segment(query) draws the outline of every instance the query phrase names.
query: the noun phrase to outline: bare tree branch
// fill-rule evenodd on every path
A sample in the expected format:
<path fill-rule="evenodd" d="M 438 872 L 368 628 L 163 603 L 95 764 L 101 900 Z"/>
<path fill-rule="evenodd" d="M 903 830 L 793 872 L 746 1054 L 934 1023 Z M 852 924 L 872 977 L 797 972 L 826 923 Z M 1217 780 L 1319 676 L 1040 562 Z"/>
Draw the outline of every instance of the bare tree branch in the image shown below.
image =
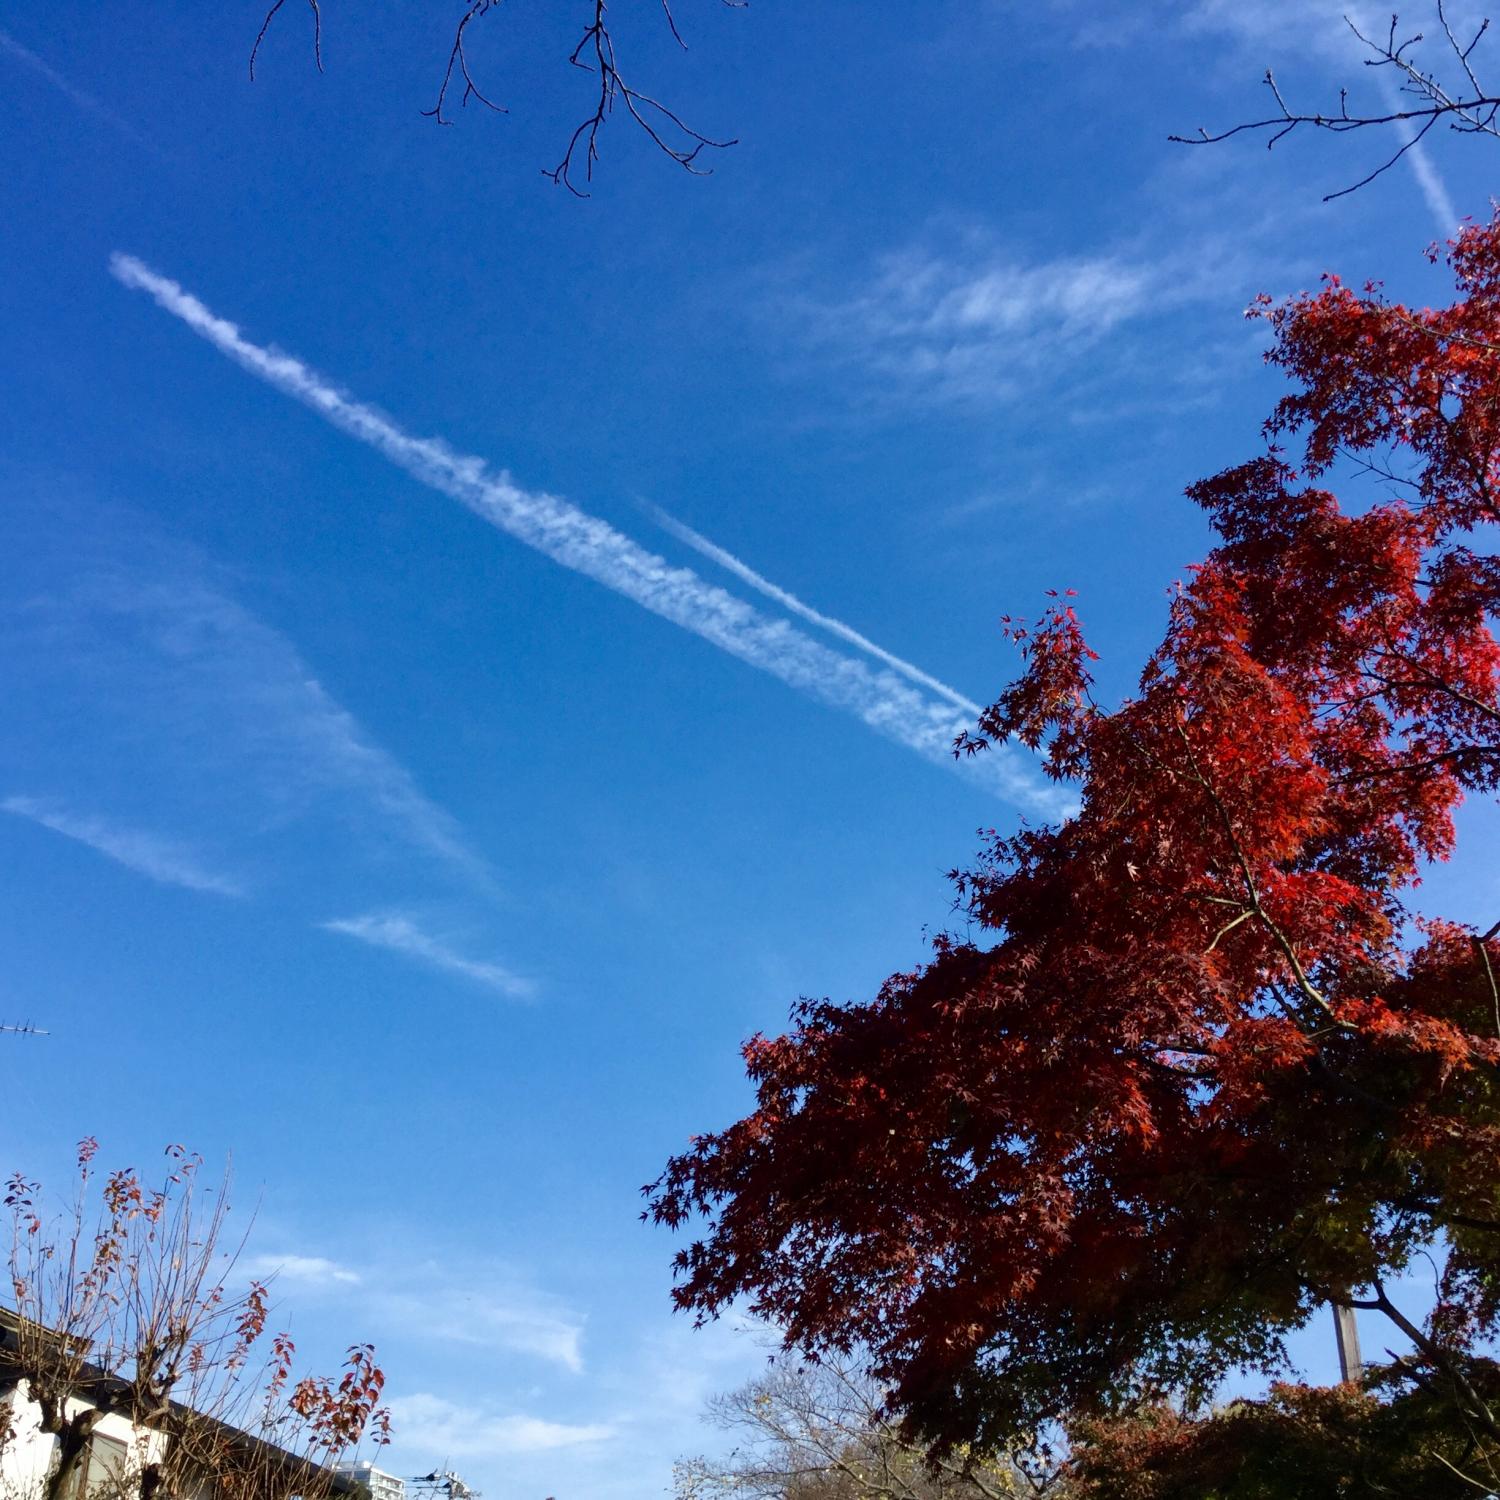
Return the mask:
<path fill-rule="evenodd" d="M 14 1393 L 24 1383 L 28 1418 L 52 1449 L 52 1461 L 17 1491 L 6 1477 L 5 1500 L 288 1500 L 333 1500 L 333 1464 L 370 1430 L 378 1446 L 387 1439 L 387 1414 L 376 1405 L 384 1380 L 368 1344 L 353 1347 L 342 1381 L 310 1376 L 292 1384 L 293 1342 L 279 1333 L 261 1364 L 268 1305 L 265 1282 L 231 1283 L 242 1243 L 227 1240 L 227 1185 L 201 1182 L 199 1158 L 169 1147 L 164 1178 L 155 1188 L 129 1168 L 97 1181 L 91 1165 L 97 1144 L 81 1141 L 73 1200 L 50 1222 L 38 1206 L 39 1186 L 17 1173 L 4 1182 L 3 1197 L 11 1235 L 0 1298 L 0 1388 Z M 92 1454 L 105 1419 L 126 1424 L 132 1437 L 106 1487 L 89 1481 Z"/>
<path fill-rule="evenodd" d="M 1398 40 L 1399 18 L 1393 14 L 1385 37 L 1364 34 L 1350 17 L 1344 17 L 1350 31 L 1367 53 L 1363 65 L 1368 68 L 1392 70 L 1399 78 L 1398 91 L 1412 103 L 1373 111 L 1351 110 L 1349 90 L 1341 87 L 1336 108 L 1311 111 L 1289 105 L 1273 70 L 1268 69 L 1262 80 L 1274 99 L 1275 113 L 1214 131 L 1201 127 L 1194 134 L 1169 136 L 1170 141 L 1190 145 L 1216 144 L 1242 134 L 1266 134 L 1268 150 L 1301 127 L 1339 134 L 1375 127 L 1395 127 L 1406 136 L 1398 150 L 1354 183 L 1323 195 L 1328 202 L 1359 190 L 1387 172 L 1424 139 L 1440 121 L 1459 133 L 1500 137 L 1500 94 L 1490 90 L 1480 79 L 1472 60 L 1491 23 L 1486 18 L 1465 43 L 1453 30 L 1443 0 L 1434 0 L 1436 17 L 1445 46 L 1463 79 L 1460 86 L 1451 89 L 1436 73 L 1423 67 L 1418 54 L 1425 37 L 1420 31 Z"/>
<path fill-rule="evenodd" d="M 252 83 L 255 78 L 255 65 L 261 46 L 273 20 L 284 4 L 286 0 L 274 0 L 265 15 L 251 52 L 249 62 L 249 76 Z M 321 15 L 319 0 L 308 0 L 314 18 L 314 55 L 317 71 L 323 73 Z"/>
<path fill-rule="evenodd" d="M 726 1432 L 743 1435 L 745 1442 L 720 1459 L 686 1459 L 675 1466 L 677 1500 L 1015 1500 L 1022 1494 L 1042 1495 L 1051 1481 L 1046 1475 L 1030 1475 L 1019 1453 L 992 1459 L 961 1450 L 939 1457 L 911 1441 L 884 1412 L 884 1390 L 844 1358 L 828 1358 L 816 1364 L 778 1363 L 769 1373 L 709 1402 L 707 1419 Z"/>
<path fill-rule="evenodd" d="M 574 128 L 560 163 L 542 174 L 576 196 L 587 197 L 599 155 L 599 136 L 618 104 L 658 150 L 693 175 L 708 175 L 712 169 L 701 164 L 702 153 L 727 149 L 738 141 L 709 136 L 687 123 L 671 106 L 628 83 L 621 73 L 614 35 L 607 17 L 607 0 L 587 0 L 592 15 L 567 60 L 571 66 L 596 75 L 593 110 Z M 435 104 L 421 114 L 445 126 L 453 123 L 448 107 L 451 95 L 461 81 L 460 109 L 474 99 L 496 113 L 508 112 L 478 84 L 468 56 L 469 27 L 499 6 L 500 0 L 465 0 L 452 37 Z M 287 0 L 272 0 L 250 52 L 250 77 L 254 81 L 256 62 L 267 33 Z M 662 15 L 672 38 L 683 51 L 688 48 L 669 0 L 661 0 Z M 308 0 L 314 15 L 314 56 L 322 72 L 322 18 L 319 0 Z M 742 9 L 749 0 L 719 0 L 725 6 Z"/>
<path fill-rule="evenodd" d="M 703 148 L 726 149 L 737 141 L 712 139 L 686 124 L 675 112 L 654 98 L 632 88 L 619 72 L 613 37 L 606 23 L 607 0 L 593 0 L 594 15 L 568 60 L 571 65 L 596 73 L 599 81 L 595 111 L 575 129 L 560 164 L 545 175 L 577 196 L 588 197 L 587 188 L 580 188 L 574 178 L 576 153 L 583 147 L 583 181 L 590 184 L 598 157 L 597 138 L 617 102 L 623 102 L 630 116 L 660 150 L 694 175 L 706 175 L 712 170 L 695 165 Z M 667 0 L 663 0 L 663 8 L 674 38 L 684 46 Z M 745 0 L 724 0 L 725 4 L 740 5 Z"/>
<path fill-rule="evenodd" d="M 444 118 L 444 104 L 456 68 L 465 84 L 460 106 L 466 106 L 471 96 L 494 111 L 504 113 L 505 109 L 487 97 L 475 83 L 469 68 L 465 47 L 465 33 L 469 25 L 497 4 L 499 0 L 473 0 L 458 22 L 436 104 L 433 108 L 422 112 L 424 116 L 436 119 L 439 124 L 452 124 L 451 120 Z"/>

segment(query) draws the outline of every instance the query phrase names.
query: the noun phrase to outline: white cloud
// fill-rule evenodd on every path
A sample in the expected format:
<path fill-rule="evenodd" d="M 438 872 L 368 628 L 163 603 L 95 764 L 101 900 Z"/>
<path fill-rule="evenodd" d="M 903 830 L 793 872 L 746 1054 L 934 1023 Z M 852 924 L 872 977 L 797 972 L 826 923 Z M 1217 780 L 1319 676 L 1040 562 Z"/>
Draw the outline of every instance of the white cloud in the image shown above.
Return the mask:
<path fill-rule="evenodd" d="M 387 1270 L 367 1277 L 372 1286 L 370 1302 L 384 1321 L 420 1334 L 424 1340 L 439 1340 L 527 1355 L 578 1374 L 583 1372 L 583 1319 L 558 1298 L 533 1287 L 500 1269 L 486 1268 L 463 1274 L 429 1264 L 405 1269 L 398 1275 Z"/>
<path fill-rule="evenodd" d="M 674 568 L 599 518 L 553 495 L 519 488 L 505 471 L 492 473 L 481 458 L 456 452 L 438 439 L 415 439 L 379 411 L 350 397 L 296 358 L 247 341 L 234 324 L 217 316 L 192 294 L 131 256 L 116 253 L 110 269 L 124 285 L 147 292 L 155 302 L 249 372 L 311 408 L 331 424 L 373 448 L 430 487 L 453 498 L 498 529 L 818 700 L 849 712 L 880 733 L 942 765 L 952 767 L 951 742 L 971 722 L 950 703 L 934 699 L 894 674 L 831 650 L 781 619 L 770 617 L 685 568 Z M 962 769 L 987 781 L 993 790 L 1022 805 L 1056 813 L 1067 801 L 1043 781 L 1030 758 L 1002 748 L 997 754 L 963 762 Z"/>
<path fill-rule="evenodd" d="M 464 956 L 446 942 L 423 930 L 410 916 L 397 912 L 385 912 L 327 921 L 320 924 L 324 930 L 352 937 L 367 944 L 399 953 L 447 973 L 456 974 L 516 999 L 528 998 L 535 993 L 535 984 L 496 963 Z"/>
<path fill-rule="evenodd" d="M 193 851 L 179 842 L 156 833 L 124 825 L 95 815 L 72 812 L 57 802 L 13 794 L 0 802 L 0 810 L 25 818 L 84 845 L 130 869 L 160 883 L 229 896 L 240 896 L 245 893 L 241 884 L 232 877 L 206 868 Z"/>
<path fill-rule="evenodd" d="M 457 1459 L 479 1458 L 557 1450 L 598 1443 L 613 1437 L 613 1428 L 603 1424 L 571 1424 L 531 1416 L 460 1405 L 428 1392 L 394 1397 L 389 1401 L 396 1441 L 402 1451 L 444 1455 Z"/>
<path fill-rule="evenodd" d="M 952 264 L 928 256 L 895 256 L 874 291 L 875 308 L 885 314 L 893 333 L 930 337 L 1009 336 L 1050 328 L 1066 336 L 1089 336 L 1109 331 L 1118 323 L 1145 310 L 1155 298 L 1154 278 L 1146 269 L 1110 257 L 1066 258 L 1030 266 L 1012 261 L 976 265 Z"/>
<path fill-rule="evenodd" d="M 1275 65 L 1278 60 L 1269 51 L 1280 52 L 1282 60 L 1304 61 L 1311 55 L 1328 64 L 1359 64 L 1369 53 L 1354 34 L 1351 25 L 1367 38 L 1384 41 L 1395 7 L 1372 6 L 1367 0 L 1259 0 L 1191 0 L 1177 7 L 1184 32 L 1227 38 L 1263 54 L 1263 65 Z M 1424 0 L 1425 17 L 1416 4 L 1400 7 L 1397 40 L 1425 33 L 1424 45 L 1446 47 L 1437 26 L 1422 23 L 1433 15 L 1431 0 Z M 1471 36 L 1484 19 L 1485 7 L 1474 0 L 1447 0 L 1445 11 L 1456 35 Z"/>
<path fill-rule="evenodd" d="M 392 848 L 423 855 L 470 892 L 492 898 L 496 888 L 490 868 L 468 845 L 454 818 L 424 795 L 411 775 L 326 688 L 293 644 L 218 588 L 203 558 L 129 529 L 129 520 L 97 507 L 84 513 L 71 535 L 60 525 L 43 589 L 0 613 L 0 633 L 21 691 L 33 694 L 36 726 L 73 722 L 87 731 L 41 743 L 35 755 L 107 789 L 111 809 L 149 803 L 151 821 L 168 818 L 174 827 L 213 827 L 217 841 L 255 849 L 287 826 L 310 818 L 338 826 L 339 837 L 319 839 L 320 848 L 338 848 L 340 866 L 348 868 L 350 832 L 368 844 L 379 861 L 390 865 Z"/>
<path fill-rule="evenodd" d="M 240 1266 L 251 1277 L 258 1280 L 274 1279 L 281 1283 L 290 1283 L 313 1288 L 359 1285 L 363 1279 L 356 1271 L 324 1257 L 290 1254 L 281 1256 L 259 1255 Z"/>
<path fill-rule="evenodd" d="M 1094 372 L 1097 353 L 1109 335 L 1126 323 L 1149 318 L 1204 294 L 1205 280 L 1180 268 L 1123 255 L 1076 256 L 1031 261 L 976 238 L 942 247 L 910 246 L 879 256 L 850 295 L 795 299 L 789 306 L 790 317 L 815 352 L 863 370 L 879 400 L 907 402 L 914 398 L 959 406 L 1000 404 L 1035 395 L 1040 383 Z"/>
<path fill-rule="evenodd" d="M 377 1259 L 351 1264 L 315 1254 L 265 1254 L 241 1262 L 239 1268 L 254 1279 L 271 1279 L 288 1288 L 352 1294 L 370 1330 L 383 1341 L 392 1335 L 428 1349 L 437 1344 L 457 1344 L 494 1353 L 523 1355 L 579 1376 L 584 1370 L 584 1318 L 563 1299 L 541 1289 L 512 1265 L 490 1261 L 461 1264 L 428 1260 Z"/>
<path fill-rule="evenodd" d="M 468 848 L 454 819 L 422 793 L 407 769 L 367 736 L 356 718 L 330 695 L 289 642 L 212 588 L 174 586 L 120 591 L 116 602 L 151 619 L 158 648 L 186 670 L 207 668 L 216 679 L 212 689 L 229 697 L 256 749 L 276 764 L 279 773 L 314 794 L 335 788 L 355 792 L 408 842 L 482 884 L 491 878 L 484 863 Z"/>
<path fill-rule="evenodd" d="M 1315 0 L 1260 0 L 1252 5 L 1239 0 L 1198 0 L 1182 7 L 1179 14 L 1181 29 L 1189 34 L 1209 34 L 1258 47 L 1289 46 L 1304 57 L 1310 49 L 1326 57 L 1348 58 L 1349 29 L 1343 18 L 1347 5 L 1320 3 Z"/>

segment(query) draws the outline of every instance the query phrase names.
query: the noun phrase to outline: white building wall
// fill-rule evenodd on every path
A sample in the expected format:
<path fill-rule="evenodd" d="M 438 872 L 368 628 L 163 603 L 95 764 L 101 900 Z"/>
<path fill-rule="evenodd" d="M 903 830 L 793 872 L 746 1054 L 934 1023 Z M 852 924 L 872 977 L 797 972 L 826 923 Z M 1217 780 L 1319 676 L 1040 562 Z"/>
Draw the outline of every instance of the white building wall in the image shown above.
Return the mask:
<path fill-rule="evenodd" d="M 27 1500 L 39 1494 L 52 1465 L 56 1439 L 41 1429 L 39 1405 L 28 1398 L 25 1381 L 0 1399 L 9 1409 L 11 1436 L 0 1455 L 0 1496 L 5 1500 Z M 133 1469 L 160 1458 L 163 1436 L 148 1429 L 136 1429 L 126 1417 L 113 1413 L 102 1418 L 95 1430 L 101 1436 L 125 1444 Z M 88 1403 L 70 1398 L 65 1406 L 69 1417 L 88 1408 Z"/>

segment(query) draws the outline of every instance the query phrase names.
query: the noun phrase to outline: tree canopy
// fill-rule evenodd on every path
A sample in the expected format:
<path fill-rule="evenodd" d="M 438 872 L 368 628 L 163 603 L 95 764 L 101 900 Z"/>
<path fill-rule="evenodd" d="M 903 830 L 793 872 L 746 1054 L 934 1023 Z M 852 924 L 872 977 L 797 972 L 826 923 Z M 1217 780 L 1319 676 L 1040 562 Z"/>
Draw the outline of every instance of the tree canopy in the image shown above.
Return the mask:
<path fill-rule="evenodd" d="M 1286 1335 L 1330 1299 L 1379 1310 L 1414 1343 L 1391 1378 L 1440 1394 L 1456 1426 L 1491 1455 L 1500 1444 L 1483 1344 L 1500 1319 L 1500 924 L 1481 932 L 1413 905 L 1423 867 L 1455 850 L 1455 811 L 1466 794 L 1493 792 L 1500 772 L 1500 560 L 1493 554 L 1500 455 L 1500 220 L 1466 230 L 1447 250 L 1458 294 L 1449 307 L 1417 310 L 1330 277 L 1316 293 L 1257 307 L 1291 387 L 1268 418 L 1266 451 L 1191 488 L 1219 541 L 1174 594 L 1167 631 L 1129 700 L 1109 709 L 1092 697 L 1089 649 L 1071 601 L 1057 596 L 1038 622 L 1009 622 L 1026 666 L 958 750 L 1013 737 L 1041 751 L 1051 776 L 1078 786 L 1078 812 L 1059 824 L 992 838 L 976 868 L 955 875 L 963 914 L 993 942 L 941 936 L 928 963 L 892 977 L 869 1003 L 801 1002 L 786 1035 L 752 1037 L 743 1050 L 757 1105 L 745 1120 L 695 1140 L 648 1190 L 650 1215 L 673 1228 L 709 1223 L 677 1256 L 677 1305 L 707 1318 L 739 1300 L 810 1352 L 863 1348 L 909 1427 L 939 1444 L 995 1447 L 1062 1414 L 1099 1413 L 1164 1390 L 1205 1400 L 1232 1367 L 1278 1369 Z M 1438 1251 L 1442 1267 L 1430 1316 L 1398 1308 L 1386 1286 L 1421 1251 Z M 1337 476 L 1374 492 L 1352 503 L 1325 486 Z"/>

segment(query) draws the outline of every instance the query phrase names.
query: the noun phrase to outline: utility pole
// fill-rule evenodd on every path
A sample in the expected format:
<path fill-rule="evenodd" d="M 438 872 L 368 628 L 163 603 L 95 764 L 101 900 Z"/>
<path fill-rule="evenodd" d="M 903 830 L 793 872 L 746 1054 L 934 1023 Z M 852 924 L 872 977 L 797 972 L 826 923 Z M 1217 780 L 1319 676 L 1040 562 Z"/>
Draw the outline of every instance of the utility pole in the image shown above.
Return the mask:
<path fill-rule="evenodd" d="M 1360 1350 L 1355 1309 L 1336 1301 L 1331 1304 L 1334 1316 L 1336 1340 L 1342 1381 L 1358 1383 L 1362 1377 L 1363 1368 Z"/>

